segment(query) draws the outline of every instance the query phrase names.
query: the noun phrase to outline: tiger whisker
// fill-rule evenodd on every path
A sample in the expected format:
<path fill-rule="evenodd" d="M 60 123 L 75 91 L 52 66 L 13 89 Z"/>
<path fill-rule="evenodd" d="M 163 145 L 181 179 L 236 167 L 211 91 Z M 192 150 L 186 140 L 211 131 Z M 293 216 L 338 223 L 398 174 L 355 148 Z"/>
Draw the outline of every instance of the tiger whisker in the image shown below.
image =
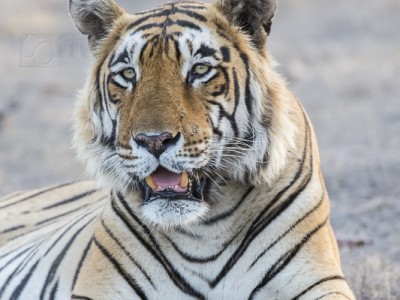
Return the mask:
<path fill-rule="evenodd" d="M 209 174 L 204 170 L 203 170 L 206 176 L 218 187 L 221 191 L 223 190 L 221 186 L 214 180 L 213 180 Z"/>
<path fill-rule="evenodd" d="M 233 162 L 227 160 L 223 158 L 221 158 L 222 162 L 223 160 L 224 162 L 229 164 L 240 169 L 241 169 L 241 170 L 246 172 L 246 170 L 242 167 L 233 163 Z"/>

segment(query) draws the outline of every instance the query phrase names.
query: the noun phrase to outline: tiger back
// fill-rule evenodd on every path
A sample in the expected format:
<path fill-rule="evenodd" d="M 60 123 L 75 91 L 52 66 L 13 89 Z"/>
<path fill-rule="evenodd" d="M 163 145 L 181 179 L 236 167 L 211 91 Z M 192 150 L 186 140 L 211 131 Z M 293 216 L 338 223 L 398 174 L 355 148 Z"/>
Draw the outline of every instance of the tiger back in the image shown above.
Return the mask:
<path fill-rule="evenodd" d="M 276 8 L 275 0 L 218 0 L 212 4 L 193 1 L 173 2 L 142 13 L 128 14 L 112 0 L 70 0 L 70 13 L 77 27 L 87 37 L 93 56 L 92 71 L 77 101 L 75 120 L 74 148 L 98 183 L 88 182 L 62 185 L 8 196 L 0 201 L 0 217 L 3 221 L 0 230 L 0 299 L 297 299 L 354 299 L 341 270 L 338 248 L 329 220 L 329 201 L 321 171 L 316 138 L 311 124 L 301 104 L 288 90 L 283 79 L 274 71 L 274 64 L 265 47 Z"/>

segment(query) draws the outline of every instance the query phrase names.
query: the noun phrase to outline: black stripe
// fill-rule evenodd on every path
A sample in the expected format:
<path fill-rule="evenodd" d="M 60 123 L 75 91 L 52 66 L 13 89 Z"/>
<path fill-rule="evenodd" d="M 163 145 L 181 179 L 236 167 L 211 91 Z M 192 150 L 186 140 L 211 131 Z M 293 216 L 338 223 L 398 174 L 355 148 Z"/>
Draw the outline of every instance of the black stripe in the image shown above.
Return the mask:
<path fill-rule="evenodd" d="M 211 95 L 212 96 L 215 98 L 216 97 L 218 97 L 224 94 L 225 94 L 226 90 L 226 86 L 225 84 L 221 84 L 219 87 L 219 90 L 212 92 Z"/>
<path fill-rule="evenodd" d="M 87 197 L 92 194 L 96 192 L 97 192 L 97 190 L 93 190 L 91 191 L 82 193 L 72 197 L 66 199 L 60 202 L 47 206 L 43 207 L 42 210 L 46 210 L 63 205 L 68 204 L 75 201 L 79 200 L 84 197 Z"/>
<path fill-rule="evenodd" d="M 175 231 L 185 236 L 187 236 L 191 238 L 191 239 L 200 240 L 203 238 L 202 236 L 188 231 L 183 228 L 179 227 L 178 227 L 174 229 L 176 230 Z"/>
<path fill-rule="evenodd" d="M 142 64 L 144 60 L 144 54 L 149 45 L 154 39 L 158 39 L 159 37 L 159 35 L 156 35 L 154 36 L 142 46 L 139 56 L 139 60 Z"/>
<path fill-rule="evenodd" d="M 4 283 L 0 290 L 0 300 L 7 287 L 11 281 L 18 272 L 19 271 L 21 266 L 25 263 L 27 258 L 29 257 L 30 259 L 32 253 L 37 253 L 35 251 L 38 247 L 39 246 L 35 246 L 31 251 L 22 261 L 17 267 L 17 268 L 13 270 L 13 271 L 7 278 L 4 282 Z"/>
<path fill-rule="evenodd" d="M 155 18 L 163 16 L 168 16 L 170 12 L 166 10 L 162 10 L 161 12 L 152 14 L 147 16 L 142 17 L 137 20 L 129 25 L 127 28 L 127 31 L 129 31 L 135 27 L 139 26 L 140 25 L 146 21 L 152 18 Z M 138 31 L 137 28 L 134 32 Z"/>
<path fill-rule="evenodd" d="M 17 226 L 13 226 L 15 227 L 8 228 L 2 231 L 0 231 L 0 234 L 3 234 L 18 230 L 19 229 L 25 228 L 27 226 L 25 225 L 19 225 Z"/>
<path fill-rule="evenodd" d="M 71 299 L 80 300 L 94 300 L 94 299 L 84 296 L 80 296 L 80 295 L 73 294 L 71 297 Z"/>
<path fill-rule="evenodd" d="M 152 58 L 153 57 L 157 46 L 159 45 L 160 41 L 159 39 L 154 39 L 156 40 L 152 41 L 152 45 L 150 49 L 149 58 Z M 160 48 L 159 48 L 157 49 L 162 49 Z"/>
<path fill-rule="evenodd" d="M 231 58 L 230 51 L 228 47 L 224 46 L 220 48 L 220 53 L 221 51 L 222 57 L 224 62 L 230 62 Z"/>
<path fill-rule="evenodd" d="M 20 293 L 21 294 L 36 268 L 40 260 L 38 260 L 30 269 L 28 273 L 25 276 L 20 283 L 13 292 L 9 299 L 10 300 L 16 300 L 20 297 Z"/>
<path fill-rule="evenodd" d="M 74 290 L 76 283 L 77 279 L 83 264 L 86 258 L 93 241 L 93 239 L 91 239 L 87 244 L 84 250 L 77 267 L 74 275 L 72 287 L 72 290 Z"/>
<path fill-rule="evenodd" d="M 20 234 L 12 236 L 11 238 L 7 239 L 7 242 L 9 242 L 11 241 L 27 235 L 33 232 L 37 231 L 50 224 L 55 222 L 57 220 L 52 220 L 48 222 L 50 223 L 45 224 L 41 224 L 41 226 L 36 226 L 37 224 L 34 225 L 32 230 L 24 231 Z"/>
<path fill-rule="evenodd" d="M 119 88 L 123 89 L 127 89 L 125 88 L 127 87 L 123 86 L 114 79 L 113 76 L 110 75 L 109 78 L 108 82 L 112 82 L 111 83 Z"/>
<path fill-rule="evenodd" d="M 202 82 L 202 84 L 206 84 L 219 77 L 220 73 L 217 72 L 207 80 Z"/>
<path fill-rule="evenodd" d="M 129 275 L 122 265 L 118 263 L 118 262 L 105 247 L 98 242 L 95 237 L 94 242 L 94 243 L 102 253 L 114 267 L 117 271 L 122 277 L 141 299 L 147 299 L 146 295 L 144 293 L 140 287 L 138 285 L 135 279 L 129 276 Z"/>
<path fill-rule="evenodd" d="M 235 206 L 227 211 L 215 216 L 210 218 L 201 223 L 203 224 L 206 225 L 213 225 L 213 224 L 222 220 L 232 215 L 241 205 L 247 198 L 254 189 L 254 186 L 250 186 L 252 187 L 249 187 Z"/>
<path fill-rule="evenodd" d="M 155 286 L 150 277 L 143 268 L 132 256 L 126 249 L 122 244 L 121 242 L 112 232 L 106 225 L 104 222 L 103 218 L 101 221 L 103 227 L 112 240 L 116 243 L 125 254 L 142 273 L 152 286 L 155 288 Z"/>
<path fill-rule="evenodd" d="M 214 254 L 210 256 L 206 257 L 196 257 L 190 254 L 185 253 L 167 236 L 165 236 L 180 256 L 187 261 L 191 262 L 192 263 L 198 263 L 202 264 L 207 263 L 214 261 L 220 257 L 220 256 L 232 243 L 242 232 L 245 228 L 243 226 L 238 232 L 227 241 L 223 243 L 221 250 Z M 211 286 L 211 281 L 207 280 L 207 281 Z"/>
<path fill-rule="evenodd" d="M 77 208 L 66 212 L 62 214 L 57 215 L 53 217 L 48 218 L 39 222 L 35 224 L 35 226 L 45 224 L 49 222 L 53 221 L 65 216 L 83 209 L 94 204 L 95 203 L 89 203 L 91 204 L 86 204 L 81 206 Z M 101 198 L 96 200 L 96 204 L 97 203 L 107 198 L 107 196 L 105 196 Z M 31 231 L 30 232 L 34 231 L 38 229 L 38 227 L 34 227 L 36 228 Z"/>
<path fill-rule="evenodd" d="M 225 88 L 226 90 L 225 97 L 229 91 L 230 87 L 230 79 L 227 69 L 224 67 L 220 66 L 220 68 L 219 68 L 223 74 L 225 81 Z"/>
<path fill-rule="evenodd" d="M 238 80 L 237 74 L 235 69 L 233 69 L 234 87 L 235 103 L 234 110 L 232 114 L 231 121 L 231 125 L 233 129 L 235 137 L 238 137 L 239 133 L 235 118 L 236 112 L 239 104 L 240 98 L 240 86 Z"/>
<path fill-rule="evenodd" d="M 199 31 L 201 31 L 201 27 L 200 27 L 197 25 L 191 22 L 184 20 L 178 20 L 177 19 L 176 24 L 183 27 L 188 28 Z"/>
<path fill-rule="evenodd" d="M 5 196 L 1 198 L 0 197 L 0 202 L 6 201 L 12 199 L 10 198 L 14 198 L 24 193 L 26 193 L 26 191 L 23 191 L 19 192 L 15 192 L 11 194 Z"/>
<path fill-rule="evenodd" d="M 12 206 L 20 203 L 31 199 L 47 192 L 53 191 L 66 186 L 70 185 L 75 184 L 75 182 L 72 182 L 68 183 L 62 184 L 55 186 L 51 187 L 36 193 L 25 198 L 21 199 L 20 199 L 12 203 L 7 204 L 2 206 L 0 206 L 0 209 L 4 209 L 4 208 Z"/>
<path fill-rule="evenodd" d="M 104 59 L 103 61 L 99 66 L 96 72 L 96 76 L 95 87 L 97 97 L 96 101 L 98 102 L 99 108 L 99 113 L 96 112 L 96 115 L 99 117 L 102 128 L 103 126 L 103 113 L 105 110 L 103 103 L 103 98 L 101 94 L 100 75 L 101 77 L 101 68 L 104 63 Z M 101 135 L 101 140 L 103 144 L 104 136 L 104 130 L 102 130 Z M 95 136 L 92 141 L 93 142 L 95 142 L 96 138 Z"/>
<path fill-rule="evenodd" d="M 184 279 L 182 275 L 175 270 L 173 266 L 161 250 L 156 242 L 149 229 L 143 224 L 140 221 L 130 208 L 126 201 L 124 199 L 121 194 L 117 194 L 117 198 L 113 198 L 113 200 L 118 199 L 122 204 L 130 216 L 139 226 L 152 243 L 152 248 L 144 239 L 135 229 L 122 213 L 116 205 L 114 200 L 112 203 L 112 207 L 115 212 L 131 232 L 154 258 L 163 266 L 167 273 L 169 277 L 175 285 L 185 293 L 199 299 L 205 299 L 205 297 L 197 291 Z"/>
<path fill-rule="evenodd" d="M 319 285 L 328 281 L 337 280 L 345 280 L 342 276 L 336 275 L 337 276 L 332 276 L 324 278 L 318 281 L 311 285 L 296 296 L 291 299 L 292 300 L 297 300 L 301 297 L 307 293 L 315 287 Z M 321 297 L 317 298 L 320 299 Z"/>
<path fill-rule="evenodd" d="M 22 233 L 18 235 L 13 236 L 13 237 L 8 239 L 7 241 L 11 241 L 16 239 L 18 238 L 39 230 L 48 225 L 47 223 L 55 221 L 59 218 L 69 214 L 77 211 L 90 205 L 88 204 L 67 212 L 63 214 L 58 215 L 45 220 L 39 221 L 41 222 L 36 223 L 32 230 L 25 231 Z M 100 201 L 106 198 L 107 197 L 103 197 L 99 199 L 96 201 Z M 86 213 L 85 217 L 87 215 Z"/>
<path fill-rule="evenodd" d="M 100 93 L 101 99 L 103 103 L 103 110 L 105 107 L 105 111 L 106 111 L 108 116 L 112 123 L 112 129 L 109 137 L 104 134 L 105 131 L 103 126 L 103 130 L 102 143 L 106 145 L 112 145 L 115 141 L 116 137 L 114 133 L 115 133 L 116 125 L 116 120 L 112 118 L 111 114 L 109 110 L 108 101 L 106 101 L 107 97 L 107 92 L 108 88 L 106 85 L 107 79 L 107 75 L 105 74 L 103 78 L 102 85 L 102 93 Z M 102 121 L 102 126 L 104 125 L 103 123 L 103 119 L 101 119 Z"/>
<path fill-rule="evenodd" d="M 82 216 L 69 225 L 58 237 L 52 244 L 51 246 L 47 248 L 47 250 L 44 255 L 44 256 L 48 255 L 48 254 L 54 247 L 65 235 L 71 228 L 83 219 L 92 213 L 93 212 L 90 212 Z M 64 227 L 60 228 L 61 229 Z"/>
<path fill-rule="evenodd" d="M 253 96 L 251 93 L 250 84 L 250 74 L 248 58 L 244 53 L 241 53 L 240 56 L 245 66 L 246 70 L 245 99 L 246 108 L 247 108 L 249 114 L 249 118 L 250 120 L 253 116 L 253 105 L 254 101 Z"/>
<path fill-rule="evenodd" d="M 97 71 L 96 84 L 97 100 L 99 104 L 99 112 L 98 116 L 100 119 L 100 123 L 103 129 L 100 134 L 101 134 L 101 143 L 103 144 L 107 144 L 107 140 L 105 136 L 104 125 L 104 116 L 106 109 L 105 105 L 107 105 L 104 100 L 104 98 L 101 91 L 103 91 L 102 90 L 100 82 L 101 71 L 100 73 L 101 65 Z"/>
<path fill-rule="evenodd" d="M 109 101 L 115 105 L 120 101 L 120 99 L 116 99 L 115 94 L 112 95 L 110 89 L 108 88 L 110 83 L 112 82 L 112 83 L 120 88 L 125 89 L 127 88 L 125 87 L 124 87 L 114 80 L 114 76 L 113 74 L 109 74 L 107 77 L 106 82 L 107 80 L 107 86 L 106 90 L 108 98 Z M 132 89 L 135 88 L 136 84 L 136 78 L 133 78 L 135 79 L 129 81 L 130 84 L 132 84 Z M 118 119 L 117 117 L 116 119 Z M 125 79 L 124 80 L 125 82 Z"/>
<path fill-rule="evenodd" d="M 0 272 L 4 269 L 10 264 L 22 255 L 28 251 L 33 248 L 33 246 L 29 246 L 31 247 L 28 247 L 14 256 L 1 267 L 0 268 Z M 14 249 L 13 251 L 15 251 Z"/>
<path fill-rule="evenodd" d="M 186 40 L 186 45 L 188 48 L 190 55 L 193 56 L 193 44 L 191 40 L 187 39 Z"/>
<path fill-rule="evenodd" d="M 119 63 L 127 63 L 127 61 L 126 59 L 127 57 L 129 62 L 129 54 L 126 48 L 124 48 L 124 49 L 118 56 L 115 60 L 114 60 L 116 53 L 114 52 L 111 57 L 109 61 L 109 67 L 111 67 L 116 65 Z M 129 50 L 132 51 L 135 49 L 133 48 Z"/>
<path fill-rule="evenodd" d="M 54 300 L 57 298 L 55 297 L 58 290 L 59 282 L 59 281 L 58 279 L 56 283 L 53 287 L 51 291 L 49 296 L 49 300 Z"/>
<path fill-rule="evenodd" d="M 250 264 L 249 270 L 255 265 L 260 258 L 264 255 L 275 245 L 284 237 L 290 232 L 300 223 L 305 219 L 312 213 L 315 211 L 322 205 L 325 194 L 326 193 L 323 193 L 318 203 L 302 217 L 295 222 L 294 224 L 290 225 L 288 230 L 287 230 L 281 235 L 273 242 L 255 259 L 251 265 Z"/>
<path fill-rule="evenodd" d="M 116 53 L 117 52 L 113 52 L 110 57 L 108 61 L 108 68 L 111 68 L 112 67 L 112 63 L 115 57 Z M 105 58 L 100 66 L 101 69 L 101 65 L 104 64 L 104 63 L 106 59 Z M 97 72 L 100 70 L 97 70 L 96 74 L 100 74 Z"/>
<path fill-rule="evenodd" d="M 2 259 L 7 256 L 11 254 L 17 250 L 18 248 L 19 250 L 18 246 L 17 248 L 15 248 L 5 253 L 0 256 L 0 259 Z"/>
<path fill-rule="evenodd" d="M 31 248 L 29 252 L 23 259 L 14 271 L 13 274 L 11 274 L 9 279 L 11 280 L 14 276 L 16 276 L 22 272 L 23 271 L 24 271 L 27 265 L 32 262 L 32 258 L 41 250 L 41 246 L 47 241 L 46 239 L 42 239 L 41 241 L 37 243 Z"/>
<path fill-rule="evenodd" d="M 306 234 L 295 246 L 290 249 L 279 258 L 270 268 L 263 277 L 259 284 L 254 288 L 249 297 L 249 299 L 254 299 L 257 293 L 263 288 L 278 274 L 284 269 L 297 254 L 313 235 L 317 233 L 322 227 L 326 225 L 328 218 L 325 219 L 325 220 Z"/>
<path fill-rule="evenodd" d="M 102 101 L 104 102 L 105 110 L 106 110 L 109 117 L 113 124 L 114 124 L 115 120 L 113 119 L 109 110 L 107 99 L 107 93 L 108 87 L 106 85 L 107 80 L 107 76 L 108 75 L 104 74 L 102 83 L 101 83 L 103 88 L 101 89 L 103 90 L 102 97 Z"/>
<path fill-rule="evenodd" d="M 339 295 L 349 300 L 351 300 L 353 299 L 349 297 L 343 293 L 338 291 L 334 291 L 336 292 L 330 292 L 319 297 L 314 300 L 319 300 L 325 297 L 332 295 Z"/>
<path fill-rule="evenodd" d="M 206 6 L 202 6 L 198 5 L 200 6 L 188 5 L 181 5 L 178 7 L 188 9 L 201 9 L 199 10 L 207 9 L 207 7 Z"/>
<path fill-rule="evenodd" d="M 213 134 L 218 136 L 220 140 L 221 138 L 222 140 L 223 135 L 222 131 L 218 128 L 215 125 L 211 119 L 209 119 L 209 121 L 213 131 Z"/>
<path fill-rule="evenodd" d="M 211 48 L 206 45 L 202 43 L 199 48 L 195 53 L 194 56 L 198 55 L 199 53 L 201 56 L 202 57 L 212 57 L 216 59 L 217 59 L 215 53 L 216 55 L 216 50 L 212 48 Z"/>
<path fill-rule="evenodd" d="M 35 226 L 44 224 L 49 222 L 60 218 L 75 212 L 80 210 L 88 206 L 89 205 L 84 205 L 82 206 L 77 208 L 66 212 L 46 219 L 36 223 Z"/>
<path fill-rule="evenodd" d="M 204 16 L 200 14 L 190 10 L 175 8 L 175 13 L 179 13 L 185 15 L 194 19 L 198 21 L 206 23 L 208 19 Z"/>
<path fill-rule="evenodd" d="M 136 32 L 144 31 L 155 28 L 163 28 L 163 30 L 174 25 L 177 25 L 185 28 L 189 28 L 194 30 L 201 31 L 201 27 L 192 22 L 184 20 L 179 20 L 173 21 L 170 19 L 168 19 L 162 23 L 151 23 L 144 25 L 141 26 L 135 29 L 131 34 L 132 35 L 138 33 Z"/>
<path fill-rule="evenodd" d="M 164 24 L 162 23 L 148 23 L 150 24 L 143 25 L 135 29 L 131 34 L 132 35 L 136 34 L 137 32 L 144 31 L 155 28 L 163 28 L 164 26 Z M 170 23 L 169 25 L 171 25 Z"/>
<path fill-rule="evenodd" d="M 188 10 L 183 10 L 173 6 L 173 9 L 165 9 L 157 13 L 152 14 L 141 18 L 132 23 L 127 27 L 127 31 L 128 31 L 140 25 L 146 21 L 152 18 L 156 18 L 165 16 L 169 17 L 178 13 L 180 13 L 192 18 L 198 21 L 205 22 L 207 22 L 207 18 L 195 12 Z M 140 27 L 134 30 L 134 32 L 140 31 Z"/>
<path fill-rule="evenodd" d="M 228 113 L 224 108 L 221 103 L 218 102 L 213 100 L 208 100 L 207 102 L 211 104 L 219 107 L 219 121 L 221 121 L 223 117 L 224 118 L 228 119 L 228 121 L 232 124 L 232 116 L 228 114 Z M 233 125 L 230 126 L 234 127 L 233 126 Z"/>
<path fill-rule="evenodd" d="M 47 290 L 48 286 L 50 285 L 53 280 L 55 276 L 59 266 L 73 243 L 82 230 L 87 227 L 88 224 L 93 221 L 96 217 L 93 217 L 76 231 L 66 244 L 64 247 L 54 260 L 48 272 L 40 294 L 40 299 L 43 299 Z"/>
<path fill-rule="evenodd" d="M 174 40 L 175 49 L 175 53 L 176 57 L 175 57 L 177 62 L 180 63 L 181 55 L 182 57 L 181 52 L 179 46 L 179 45 L 178 41 Z"/>

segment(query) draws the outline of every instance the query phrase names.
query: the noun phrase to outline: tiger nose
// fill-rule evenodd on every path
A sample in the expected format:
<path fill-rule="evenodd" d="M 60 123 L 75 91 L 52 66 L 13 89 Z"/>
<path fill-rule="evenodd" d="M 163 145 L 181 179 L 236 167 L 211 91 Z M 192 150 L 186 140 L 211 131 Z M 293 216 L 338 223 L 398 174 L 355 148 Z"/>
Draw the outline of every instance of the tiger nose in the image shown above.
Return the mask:
<path fill-rule="evenodd" d="M 158 135 L 148 135 L 144 133 L 140 133 L 135 136 L 134 139 L 138 145 L 145 148 L 152 154 L 157 158 L 170 147 L 176 144 L 180 136 L 179 132 L 174 136 L 170 133 L 164 132 Z"/>

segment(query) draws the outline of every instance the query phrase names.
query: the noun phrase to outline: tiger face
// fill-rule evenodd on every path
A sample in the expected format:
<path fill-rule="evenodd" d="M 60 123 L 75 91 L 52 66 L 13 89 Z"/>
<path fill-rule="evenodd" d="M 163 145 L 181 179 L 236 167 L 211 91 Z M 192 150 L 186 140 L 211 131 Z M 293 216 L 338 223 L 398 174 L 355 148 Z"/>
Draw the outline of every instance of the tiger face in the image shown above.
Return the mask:
<path fill-rule="evenodd" d="M 151 11 L 137 14 L 128 14 L 112 1 L 100 0 L 87 2 L 74 0 L 71 4 L 71 14 L 80 30 L 88 35 L 95 61 L 92 75 L 78 104 L 77 125 L 74 141 L 80 155 L 100 180 L 118 192 L 140 191 L 138 200 L 141 213 L 145 220 L 163 226 L 172 226 L 189 224 L 202 218 L 212 206 L 210 199 L 214 188 L 227 181 L 254 184 L 267 181 L 277 175 L 285 159 L 285 152 L 272 149 L 274 131 L 270 129 L 271 124 L 279 122 L 273 117 L 274 101 L 271 97 L 277 93 L 280 78 L 267 67 L 270 63 L 264 44 L 275 8 L 274 1 L 265 1 L 264 14 L 261 24 L 256 24 L 254 20 L 247 20 L 245 25 L 237 23 L 237 8 L 225 1 L 211 5 L 198 2 L 180 2 L 167 4 Z M 289 138 L 280 144 L 289 143 L 291 129 L 287 127 Z"/>

